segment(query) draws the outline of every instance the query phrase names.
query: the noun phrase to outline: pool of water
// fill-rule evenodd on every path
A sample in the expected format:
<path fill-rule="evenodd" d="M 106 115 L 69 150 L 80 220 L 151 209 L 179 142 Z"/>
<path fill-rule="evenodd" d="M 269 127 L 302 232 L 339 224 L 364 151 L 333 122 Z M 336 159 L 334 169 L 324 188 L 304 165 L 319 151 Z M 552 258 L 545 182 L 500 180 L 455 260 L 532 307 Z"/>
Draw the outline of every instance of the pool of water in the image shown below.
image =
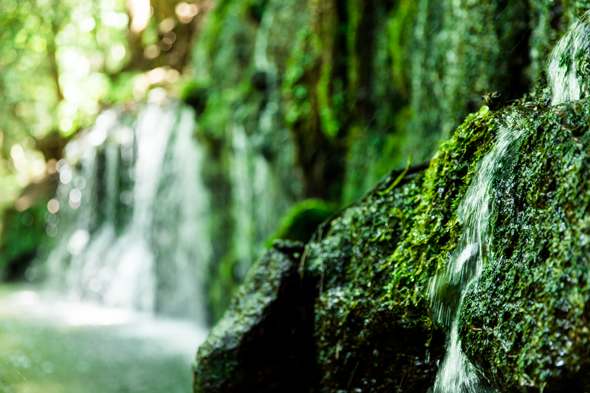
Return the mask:
<path fill-rule="evenodd" d="M 108 309 L 96 305 L 60 301 L 58 297 L 31 287 L 8 285 L 0 285 L 0 393 L 129 393 L 133 392 L 174 393 L 187 393 L 192 391 L 192 376 L 191 367 L 197 347 L 206 339 L 207 329 L 185 321 L 159 319 L 150 315 L 117 309 Z"/>

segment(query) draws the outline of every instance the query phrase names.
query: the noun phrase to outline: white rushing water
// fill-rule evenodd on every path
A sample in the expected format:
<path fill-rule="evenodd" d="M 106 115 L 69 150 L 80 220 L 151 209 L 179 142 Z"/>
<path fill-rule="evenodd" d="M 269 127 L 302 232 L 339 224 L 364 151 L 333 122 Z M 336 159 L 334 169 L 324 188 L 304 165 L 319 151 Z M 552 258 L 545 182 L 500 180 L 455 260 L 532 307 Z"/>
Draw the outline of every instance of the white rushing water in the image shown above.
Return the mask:
<path fill-rule="evenodd" d="M 569 30 L 556 45 L 550 56 L 547 71 L 548 76 L 553 95 L 552 101 L 552 105 L 557 105 L 571 101 L 575 101 L 587 96 L 590 90 L 587 81 L 590 70 L 590 59 L 588 55 L 590 48 L 590 23 L 589 25 L 590 14 L 586 12 Z"/>
<path fill-rule="evenodd" d="M 491 391 L 481 379 L 476 370 L 463 353 L 458 333 L 459 311 L 470 284 L 475 286 L 488 256 L 487 250 L 490 240 L 488 236 L 488 222 L 490 210 L 491 184 L 502 160 L 509 152 L 522 132 L 519 126 L 509 127 L 501 126 L 498 131 L 497 139 L 492 150 L 483 158 L 459 208 L 458 215 L 463 225 L 463 231 L 458 246 L 452 255 L 445 271 L 433 278 L 430 283 L 428 291 L 437 320 L 446 326 L 451 326 L 450 336 L 446 356 L 439 370 L 434 387 L 434 393 L 483 392 Z"/>
<path fill-rule="evenodd" d="M 93 300 L 109 306 L 153 312 L 204 322 L 206 313 L 202 277 L 210 255 L 210 240 L 208 236 L 208 195 L 200 180 L 202 153 L 194 138 L 196 125 L 194 112 L 189 108 L 167 102 L 152 102 L 131 115 L 115 108 L 102 113 L 91 130 L 66 146 L 66 158 L 57 164 L 61 182 L 56 197 L 61 207 L 53 219 L 61 241 L 49 258 L 49 278 L 74 300 Z"/>
<path fill-rule="evenodd" d="M 470 286 L 477 284 L 485 263 L 490 256 L 488 251 L 491 240 L 488 234 L 488 222 L 491 212 L 490 202 L 492 181 L 502 169 L 501 162 L 517 144 L 516 144 L 524 128 L 518 125 L 518 119 L 512 119 L 512 124 L 500 126 L 493 149 L 482 159 L 474 178 L 459 208 L 458 215 L 463 227 L 463 233 L 446 269 L 431 280 L 428 290 L 436 319 L 445 326 L 450 326 L 450 334 L 445 358 L 438 372 L 434 387 L 434 393 L 484 393 L 493 391 L 481 377 L 475 366 L 471 364 L 462 350 L 458 329 L 460 310 Z M 557 44 L 549 58 L 547 72 L 553 96 L 552 106 L 578 100 L 587 96 L 589 89 L 586 82 L 590 68 L 588 52 L 590 48 L 590 29 L 588 13 L 578 20 Z"/>
<path fill-rule="evenodd" d="M 32 285 L 11 285 L 3 284 L 0 290 L 0 392 L 55 393 L 103 393 L 107 392 L 184 393 L 191 391 L 192 381 L 191 365 L 194 360 L 195 349 L 205 340 L 208 331 L 191 322 L 168 319 L 148 313 L 101 306 L 91 303 L 66 301 L 52 292 L 45 292 Z"/>

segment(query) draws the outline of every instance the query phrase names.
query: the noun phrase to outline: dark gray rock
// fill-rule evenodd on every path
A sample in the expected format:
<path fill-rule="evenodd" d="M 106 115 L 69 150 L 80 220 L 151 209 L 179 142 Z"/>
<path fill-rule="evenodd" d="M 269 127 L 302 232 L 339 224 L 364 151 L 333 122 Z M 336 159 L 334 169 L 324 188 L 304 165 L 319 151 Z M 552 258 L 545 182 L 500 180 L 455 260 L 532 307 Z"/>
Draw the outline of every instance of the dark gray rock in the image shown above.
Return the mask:
<path fill-rule="evenodd" d="M 303 250 L 303 243 L 276 240 L 274 244 L 252 268 L 224 316 L 212 330 L 207 340 L 199 349 L 195 369 L 195 392 L 308 392 L 317 382 L 317 373 L 312 336 L 313 328 L 313 300 L 316 295 L 315 284 L 308 278 L 302 279 L 297 270 Z"/>

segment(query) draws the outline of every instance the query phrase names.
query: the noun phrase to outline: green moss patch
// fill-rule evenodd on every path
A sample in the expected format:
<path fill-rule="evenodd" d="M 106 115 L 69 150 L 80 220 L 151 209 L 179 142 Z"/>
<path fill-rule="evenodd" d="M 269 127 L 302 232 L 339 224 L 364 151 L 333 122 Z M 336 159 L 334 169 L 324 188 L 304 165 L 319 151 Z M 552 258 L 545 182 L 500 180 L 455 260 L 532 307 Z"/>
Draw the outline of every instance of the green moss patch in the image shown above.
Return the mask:
<path fill-rule="evenodd" d="M 464 339 L 464 348 L 469 357 L 482 366 L 488 376 L 496 385 L 522 391 L 529 389 L 580 392 L 590 390 L 590 333 L 588 325 L 590 314 L 587 304 L 590 300 L 590 218 L 588 210 L 590 195 L 590 135 L 587 131 L 590 123 L 590 101 L 584 100 L 572 104 L 544 109 L 540 106 L 520 107 L 518 115 L 523 119 L 517 126 L 525 128 L 518 150 L 504 160 L 493 185 L 493 215 L 490 225 L 492 244 L 488 261 L 478 285 L 471 288 L 462 310 L 460 332 Z"/>

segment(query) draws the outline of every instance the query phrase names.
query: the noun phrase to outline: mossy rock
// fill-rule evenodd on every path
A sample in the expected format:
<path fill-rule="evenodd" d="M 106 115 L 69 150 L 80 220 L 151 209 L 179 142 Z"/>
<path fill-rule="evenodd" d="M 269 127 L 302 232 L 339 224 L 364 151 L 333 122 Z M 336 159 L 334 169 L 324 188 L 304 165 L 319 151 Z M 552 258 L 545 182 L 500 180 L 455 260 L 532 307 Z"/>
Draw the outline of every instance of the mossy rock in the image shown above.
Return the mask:
<path fill-rule="evenodd" d="M 325 392 L 346 391 L 389 391 L 403 385 L 402 391 L 427 392 L 433 384 L 439 364 L 445 354 L 444 331 L 449 328 L 434 321 L 426 289 L 430 278 L 445 268 L 463 230 L 457 212 L 482 158 L 493 146 L 497 130 L 501 127 L 523 127 L 523 133 L 512 150 L 500 163 L 492 183 L 492 216 L 489 222 L 491 245 L 483 273 L 477 284 L 471 286 L 460 311 L 459 332 L 466 355 L 498 391 L 586 391 L 589 387 L 590 353 L 587 303 L 590 299 L 589 253 L 587 201 L 590 195 L 590 133 L 586 132 L 590 123 L 590 100 L 586 99 L 566 105 L 547 107 L 547 96 L 542 94 L 538 102 L 520 101 L 514 105 L 494 112 L 485 107 L 468 118 L 449 142 L 444 143 L 428 168 L 415 168 L 393 172 L 362 199 L 320 226 L 302 253 L 300 274 L 316 284 L 317 296 L 311 299 L 314 309 L 313 339 L 320 376 L 316 390 Z M 246 363 L 236 362 L 235 369 L 242 369 Z"/>
<path fill-rule="evenodd" d="M 492 207 L 494 214 L 490 223 L 491 251 L 478 284 L 471 288 L 462 309 L 460 331 L 467 355 L 480 365 L 493 384 L 504 391 L 587 392 L 590 388 L 590 280 L 589 243 L 590 216 L 588 212 L 590 193 L 590 101 L 586 99 L 570 104 L 545 108 L 538 106 L 529 109 L 518 106 L 510 116 L 523 119 L 515 126 L 524 128 L 516 152 L 500 163 L 502 169 L 494 179 Z"/>
<path fill-rule="evenodd" d="M 319 295 L 315 302 L 315 342 L 318 353 L 317 359 L 322 371 L 320 387 L 324 392 L 347 391 L 394 391 L 403 383 L 403 391 L 424 392 L 433 384 L 438 362 L 444 354 L 444 333 L 428 323 L 428 310 L 424 302 L 404 308 L 390 308 L 383 299 L 387 292 L 387 286 L 396 267 L 384 263 L 405 234 L 414 224 L 414 218 L 424 180 L 423 167 L 412 173 L 394 172 L 363 200 L 349 208 L 318 231 L 313 241 L 307 246 L 306 269 L 319 283 Z M 390 192 L 386 190 L 400 175 L 404 176 Z"/>
<path fill-rule="evenodd" d="M 314 325 L 309 338 L 314 343 L 321 382 L 311 388 L 327 392 L 352 389 L 372 391 L 385 391 L 395 389 L 403 382 L 405 391 L 426 392 L 433 384 L 438 365 L 444 354 L 444 332 L 432 322 L 428 301 L 420 293 L 431 274 L 435 272 L 442 255 L 454 247 L 447 243 L 459 235 L 455 209 L 467 189 L 479 159 L 490 147 L 493 134 L 492 113 L 486 108 L 479 113 L 470 116 L 451 141 L 446 143 L 428 169 L 423 166 L 392 172 L 361 200 L 334 216 L 319 227 L 300 256 L 303 279 L 315 284 L 316 292 L 307 305 L 314 308 Z M 276 268 L 260 261 L 248 276 L 258 276 L 257 282 L 249 278 L 234 301 L 234 305 L 215 328 L 208 341 L 199 351 L 197 363 L 197 392 L 205 379 L 216 378 L 220 381 L 239 380 L 250 364 L 247 356 L 238 361 L 236 355 L 226 356 L 227 351 L 212 342 L 230 342 L 227 337 L 250 335 L 264 341 L 262 330 L 255 324 L 248 325 L 247 320 L 237 323 L 243 313 L 240 309 L 243 299 L 264 296 L 268 288 L 275 287 Z M 219 370 L 224 361 L 229 371 L 216 372 L 211 365 L 212 359 L 219 359 Z M 253 308 L 249 315 L 259 315 L 266 306 L 261 304 L 259 309 Z M 423 264 L 416 263 L 422 254 L 428 255 Z M 265 258 L 274 255 L 272 249 Z M 421 240 L 428 239 L 430 246 Z M 260 357 L 251 353 L 252 359 Z"/>
<path fill-rule="evenodd" d="M 280 227 L 276 234 L 272 236 L 268 243 L 271 244 L 274 239 L 283 239 L 296 241 L 300 241 L 306 243 L 310 240 L 312 235 L 318 227 L 321 224 L 337 212 L 337 205 L 326 201 L 315 199 L 308 199 L 293 205 L 287 212 L 281 221 Z"/>

